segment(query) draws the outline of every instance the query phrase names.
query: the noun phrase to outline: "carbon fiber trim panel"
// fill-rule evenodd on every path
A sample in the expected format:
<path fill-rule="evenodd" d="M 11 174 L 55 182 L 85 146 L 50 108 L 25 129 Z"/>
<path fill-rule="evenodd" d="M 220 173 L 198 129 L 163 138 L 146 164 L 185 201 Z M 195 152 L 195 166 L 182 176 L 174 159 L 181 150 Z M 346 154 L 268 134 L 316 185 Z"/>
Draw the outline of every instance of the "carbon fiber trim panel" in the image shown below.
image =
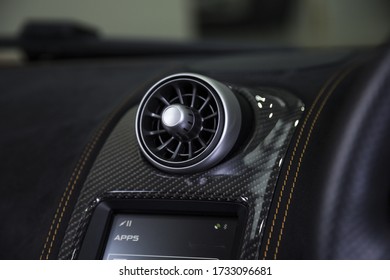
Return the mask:
<path fill-rule="evenodd" d="M 102 200 L 113 198 L 131 198 L 218 201 L 231 201 L 245 203 L 250 211 L 240 254 L 240 259 L 258 259 L 264 224 L 277 180 L 281 165 L 290 141 L 304 109 L 302 102 L 287 92 L 281 90 L 262 88 L 254 90 L 232 87 L 236 94 L 240 95 L 248 101 L 253 111 L 253 120 L 243 120 L 253 123 L 253 131 L 243 144 L 235 149 L 223 162 L 207 171 L 190 175 L 174 175 L 165 173 L 155 168 L 141 156 L 135 133 L 135 123 L 136 107 L 129 110 L 116 126 L 100 152 L 83 187 L 67 230 L 60 252 L 59 259 L 66 259 L 76 258 L 91 215 L 96 204 Z"/>

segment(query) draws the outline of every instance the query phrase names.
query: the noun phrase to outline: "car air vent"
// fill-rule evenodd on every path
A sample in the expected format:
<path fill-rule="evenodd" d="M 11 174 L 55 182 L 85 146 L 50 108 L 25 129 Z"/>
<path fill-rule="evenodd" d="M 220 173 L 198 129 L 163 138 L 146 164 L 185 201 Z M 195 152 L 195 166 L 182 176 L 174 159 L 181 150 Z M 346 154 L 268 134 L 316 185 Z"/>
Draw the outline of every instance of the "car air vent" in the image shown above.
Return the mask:
<path fill-rule="evenodd" d="M 229 87 L 217 81 L 201 75 L 188 73 L 183 73 L 170 76 L 156 83 L 146 94 L 139 107 L 136 120 L 136 130 L 137 138 L 143 153 L 152 164 L 165 171 L 181 173 L 188 173 L 200 171 L 211 167 L 219 162 L 228 154 L 235 143 L 239 134 L 241 123 L 241 111 L 240 106 L 234 94 Z"/>

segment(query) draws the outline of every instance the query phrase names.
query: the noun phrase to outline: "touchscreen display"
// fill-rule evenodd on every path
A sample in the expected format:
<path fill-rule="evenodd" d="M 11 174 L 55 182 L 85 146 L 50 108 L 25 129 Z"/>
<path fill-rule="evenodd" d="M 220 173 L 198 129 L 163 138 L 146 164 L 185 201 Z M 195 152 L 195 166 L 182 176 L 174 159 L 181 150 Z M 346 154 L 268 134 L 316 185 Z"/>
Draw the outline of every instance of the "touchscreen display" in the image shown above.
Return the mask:
<path fill-rule="evenodd" d="M 232 259 L 237 257 L 234 246 L 237 224 L 237 218 L 233 217 L 184 216 L 166 215 L 130 214 L 116 214 L 113 219 L 111 228 L 103 255 L 103 259 L 115 260 L 134 259 L 142 260 L 151 259 Z"/>

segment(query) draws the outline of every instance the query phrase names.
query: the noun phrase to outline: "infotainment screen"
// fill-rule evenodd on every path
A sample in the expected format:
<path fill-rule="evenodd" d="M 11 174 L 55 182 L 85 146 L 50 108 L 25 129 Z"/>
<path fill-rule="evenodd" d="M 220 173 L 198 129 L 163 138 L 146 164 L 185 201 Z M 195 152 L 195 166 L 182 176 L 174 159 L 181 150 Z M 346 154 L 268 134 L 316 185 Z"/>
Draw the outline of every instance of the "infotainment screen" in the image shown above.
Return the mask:
<path fill-rule="evenodd" d="M 111 229 L 109 234 L 103 256 L 103 259 L 115 260 L 136 259 L 140 260 L 145 259 L 231 259 L 235 257 L 234 247 L 237 223 L 237 218 L 231 217 L 215 217 L 182 215 L 156 215 L 130 214 L 118 214 L 113 216 Z"/>
<path fill-rule="evenodd" d="M 95 207 L 87 227 L 80 231 L 83 237 L 80 247 L 75 249 L 74 258 L 81 259 L 103 259 L 107 260 L 150 259 L 239 259 L 242 253 L 241 248 L 244 238 L 248 216 L 248 209 L 244 203 L 235 202 L 174 200 L 140 199 L 108 199 L 101 202 Z"/>

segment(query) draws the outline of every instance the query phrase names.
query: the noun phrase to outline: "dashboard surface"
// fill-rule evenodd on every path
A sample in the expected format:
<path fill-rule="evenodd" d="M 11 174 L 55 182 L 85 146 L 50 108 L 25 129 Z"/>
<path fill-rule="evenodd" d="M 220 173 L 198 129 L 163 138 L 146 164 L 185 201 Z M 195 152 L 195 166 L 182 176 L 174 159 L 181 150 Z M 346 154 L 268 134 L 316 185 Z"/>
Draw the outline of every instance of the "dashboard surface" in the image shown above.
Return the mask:
<path fill-rule="evenodd" d="M 238 185 L 245 179 L 222 179 L 218 177 L 199 176 L 207 181 L 196 180 L 197 176 L 167 176 L 142 160 L 135 142 L 133 131 L 135 111 L 143 95 L 154 82 L 172 73 L 195 72 L 223 82 L 247 88 L 275 88 L 297 97 L 305 106 L 305 111 L 298 110 L 287 118 L 293 123 L 300 118 L 295 131 L 286 132 L 290 140 L 285 143 L 282 163 L 272 176 L 274 189 L 269 196 L 269 205 L 265 210 L 257 209 L 262 218 L 256 229 L 262 231 L 247 258 L 388 258 L 388 249 L 385 201 L 380 200 L 380 215 L 375 211 L 375 231 L 359 220 L 355 225 L 366 225 L 351 233 L 352 241 L 348 247 L 338 231 L 332 231 L 328 224 L 339 225 L 337 214 L 322 211 L 324 204 L 346 205 L 346 201 L 329 202 L 328 189 L 323 185 L 332 177 L 328 171 L 334 168 L 333 152 L 338 150 L 335 143 L 341 143 L 338 138 L 351 106 L 360 107 L 351 101 L 360 99 L 360 93 L 378 72 L 386 58 L 386 47 L 377 49 L 313 49 L 307 50 L 291 49 L 203 58 L 184 57 L 43 62 L 37 62 L 24 65 L 0 67 L 0 135 L 0 162 L 2 194 L 0 198 L 1 246 L 0 259 L 45 259 L 72 258 L 79 243 L 80 214 L 98 199 L 104 198 L 108 191 L 138 191 L 153 190 L 153 184 L 165 185 L 164 195 L 154 197 L 171 199 L 184 198 L 189 199 L 236 201 L 237 197 L 246 196 L 242 190 L 232 188 L 233 195 L 223 194 L 223 189 L 227 184 Z M 192 185 L 203 186 L 196 197 L 176 190 Z M 378 193 L 387 201 L 389 191 L 382 186 L 386 180 L 377 176 Z M 254 175 L 259 175 L 265 169 L 258 165 L 264 154 L 258 154 L 259 159 L 250 168 Z M 109 195 L 113 198 L 138 198 L 123 192 Z M 237 159 L 245 156 L 245 147 L 230 158 Z M 370 193 L 366 195 L 371 206 L 378 199 Z M 363 241 L 359 239 L 366 230 L 372 232 Z M 336 240 L 336 248 L 326 246 L 331 240 Z M 210 172 L 219 176 L 221 165 Z M 137 172 L 137 166 L 145 166 L 145 173 Z M 379 245 L 371 245 L 371 239 L 381 240 Z M 382 170 L 382 160 L 378 160 L 377 170 Z M 109 173 L 103 174 L 98 166 L 103 166 Z M 144 198 L 153 198 L 149 192 Z M 357 221 L 355 216 L 350 221 Z"/>

